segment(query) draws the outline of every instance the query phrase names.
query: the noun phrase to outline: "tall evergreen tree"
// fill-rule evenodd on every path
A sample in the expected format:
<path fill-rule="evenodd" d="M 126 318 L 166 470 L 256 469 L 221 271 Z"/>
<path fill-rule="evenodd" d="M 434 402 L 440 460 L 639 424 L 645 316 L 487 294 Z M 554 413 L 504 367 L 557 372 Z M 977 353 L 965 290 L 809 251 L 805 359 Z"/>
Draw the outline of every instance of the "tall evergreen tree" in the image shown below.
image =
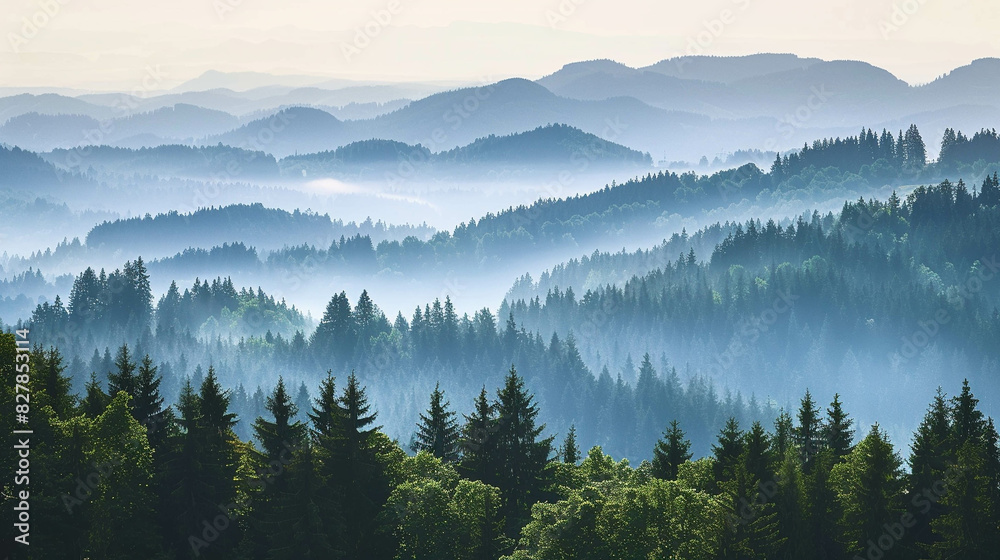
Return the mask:
<path fill-rule="evenodd" d="M 114 360 L 114 370 L 108 372 L 108 393 L 112 399 L 119 391 L 123 391 L 133 397 L 137 395 L 137 381 L 136 370 L 137 366 L 127 344 L 123 344 L 119 349 Z"/>
<path fill-rule="evenodd" d="M 718 435 L 717 442 L 712 448 L 713 456 L 715 460 L 713 464 L 715 482 L 719 484 L 732 479 L 736 471 L 736 467 L 740 462 L 745 449 L 744 433 L 740 429 L 739 424 L 735 417 L 730 417 Z"/>
<path fill-rule="evenodd" d="M 835 394 L 833 401 L 827 411 L 827 418 L 821 429 L 825 448 L 830 449 L 837 458 L 843 457 L 849 453 L 852 447 L 854 432 L 852 428 L 853 421 L 843 409 L 839 394 Z"/>
<path fill-rule="evenodd" d="M 389 481 L 377 455 L 378 426 L 374 425 L 378 415 L 373 413 L 364 388 L 352 371 L 337 403 L 341 425 L 331 460 L 335 484 L 342 500 L 346 528 L 345 535 L 345 557 L 349 560 L 361 560 L 386 558 L 385 541 L 377 536 L 379 511 L 389 497 Z"/>
<path fill-rule="evenodd" d="M 275 461 L 284 464 L 290 462 L 292 452 L 304 446 L 307 428 L 304 423 L 293 420 L 298 411 L 286 389 L 283 378 L 279 376 L 278 381 L 272 394 L 267 397 L 265 408 L 271 414 L 273 421 L 259 417 L 255 420 L 253 428 L 256 437 L 261 444 L 264 457 L 266 461 L 271 462 Z"/>
<path fill-rule="evenodd" d="M 899 524 L 904 511 L 902 463 L 883 431 L 875 424 L 869 433 L 842 462 L 833 467 L 830 478 L 831 485 L 835 490 L 843 513 L 840 525 L 844 544 L 849 555 L 866 555 L 873 545 L 888 530 L 885 528 Z M 886 547 L 875 544 L 874 548 L 889 548 L 881 551 L 885 560 L 892 560 L 905 557 L 903 553 L 904 544 L 892 539 L 893 546 Z"/>
<path fill-rule="evenodd" d="M 459 441 L 460 435 L 455 413 L 449 409 L 450 405 L 445 399 L 438 383 L 431 395 L 429 408 L 426 414 L 421 414 L 417 429 L 413 451 L 418 452 L 423 450 L 428 452 L 448 463 L 457 461 L 459 454 Z"/>
<path fill-rule="evenodd" d="M 523 380 L 512 365 L 506 377 L 504 385 L 499 391 L 496 405 L 498 416 L 496 433 L 498 472 L 497 486 L 500 490 L 503 501 L 502 509 L 506 523 L 506 534 L 511 538 L 516 538 L 521 528 L 528 520 L 531 505 L 541 499 L 545 483 L 545 472 L 552 450 L 552 437 L 540 438 L 545 426 L 536 424 L 538 409 L 533 396 L 526 390 Z"/>
<path fill-rule="evenodd" d="M 497 463 L 498 457 L 496 433 L 498 429 L 496 414 L 496 407 L 489 400 L 487 391 L 484 386 L 475 400 L 473 413 L 465 417 L 461 438 L 462 458 L 459 464 L 459 471 L 468 478 L 480 481 L 490 485 L 497 485 Z"/>
<path fill-rule="evenodd" d="M 148 353 L 140 363 L 136 380 L 136 395 L 133 401 L 133 416 L 146 427 L 153 443 L 155 437 L 154 433 L 163 422 L 163 408 L 164 400 L 161 396 L 159 389 L 162 380 Z"/>
<path fill-rule="evenodd" d="M 806 474 L 811 473 L 812 461 L 821 448 L 820 444 L 821 430 L 819 415 L 819 411 L 808 389 L 800 403 L 798 414 L 798 425 L 794 430 L 794 440 L 800 451 L 803 464 L 803 469 Z"/>
<path fill-rule="evenodd" d="M 90 418 L 95 418 L 101 414 L 110 401 L 109 397 L 103 390 L 95 372 L 91 372 L 89 380 L 86 385 L 86 395 L 81 405 L 82 412 Z"/>
<path fill-rule="evenodd" d="M 951 414 L 949 403 L 939 387 L 933 401 L 914 435 L 909 460 L 910 473 L 908 479 L 908 488 L 913 500 L 920 504 L 920 514 L 927 519 L 913 528 L 913 540 L 923 551 L 927 551 L 937 540 L 930 527 L 944 510 L 938 499 L 927 499 L 925 492 L 929 490 L 933 491 L 934 485 L 939 482 L 953 461 Z"/>
<path fill-rule="evenodd" d="M 577 443 L 575 424 L 571 426 L 560 449 L 562 461 L 567 464 L 574 465 L 580 461 L 581 457 L 580 449 Z"/>
<path fill-rule="evenodd" d="M 680 465 L 690 460 L 693 455 L 690 451 L 691 443 L 685 437 L 685 433 L 680 429 L 678 420 L 673 420 L 656 445 L 653 452 L 652 471 L 655 477 L 665 480 L 676 480 Z"/>

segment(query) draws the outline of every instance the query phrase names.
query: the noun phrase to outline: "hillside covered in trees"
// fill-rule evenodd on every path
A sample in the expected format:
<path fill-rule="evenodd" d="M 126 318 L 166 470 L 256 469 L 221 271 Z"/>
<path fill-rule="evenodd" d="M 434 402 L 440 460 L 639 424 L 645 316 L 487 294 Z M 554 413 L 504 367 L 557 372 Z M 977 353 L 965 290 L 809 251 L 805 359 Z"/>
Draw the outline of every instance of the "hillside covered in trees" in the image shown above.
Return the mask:
<path fill-rule="evenodd" d="M 430 395 L 427 412 L 411 419 L 417 430 L 408 453 L 380 430 L 377 410 L 355 374 L 340 382 L 328 373 L 311 400 L 295 403 L 281 377 L 253 425 L 253 439 L 240 439 L 233 431 L 232 393 L 222 388 L 212 367 L 197 386 L 187 380 L 175 405 L 166 407 L 160 388 L 162 377 L 148 355 L 140 360 L 123 345 L 105 391 L 93 380 L 82 395 L 72 393 L 60 352 L 18 345 L 28 332 L 0 334 L 2 373 L 14 378 L 15 354 L 28 356 L 24 389 L 33 395 L 30 428 L 45 445 L 31 449 L 33 472 L 59 473 L 32 484 L 32 546 L 26 558 L 197 558 L 494 559 L 600 558 L 793 559 L 871 557 L 902 559 L 990 558 L 1000 538 L 1000 453 L 995 423 L 983 414 L 967 381 L 953 398 L 938 390 L 916 431 L 906 461 L 879 425 L 858 426 L 837 394 L 826 409 L 807 391 L 794 410 L 782 411 L 771 426 L 729 419 L 712 439 L 711 452 L 695 456 L 682 424 L 672 420 L 641 464 L 619 461 L 592 444 L 570 427 L 559 440 L 539 420 L 540 406 L 513 365 L 495 392 L 483 388 L 461 418 L 438 386 Z M 16 390 L 5 384 L 0 394 L 7 408 L 14 408 Z M 11 525 L 15 497 L 5 490 L 5 516 Z M 12 416 L 4 416 L 4 428 L 14 429 Z"/>

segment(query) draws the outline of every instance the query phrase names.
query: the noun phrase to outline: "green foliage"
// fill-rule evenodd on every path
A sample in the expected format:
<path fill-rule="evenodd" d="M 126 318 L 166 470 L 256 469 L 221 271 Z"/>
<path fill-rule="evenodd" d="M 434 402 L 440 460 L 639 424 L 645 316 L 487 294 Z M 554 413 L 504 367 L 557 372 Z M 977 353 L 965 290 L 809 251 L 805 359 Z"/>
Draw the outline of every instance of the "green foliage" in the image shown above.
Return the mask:
<path fill-rule="evenodd" d="M 448 409 L 450 404 L 444 400 L 444 395 L 437 384 L 430 398 L 430 406 L 426 414 L 421 414 L 415 441 L 413 451 L 427 451 L 446 462 L 455 462 L 459 456 L 459 428 L 455 419 L 456 413 Z"/>
<path fill-rule="evenodd" d="M 673 420 L 664 434 L 663 439 L 659 440 L 655 446 L 652 464 L 652 472 L 655 477 L 665 480 L 676 480 L 678 476 L 678 468 L 691 459 L 692 455 L 689 451 L 691 445 L 680 428 L 677 421 Z"/>

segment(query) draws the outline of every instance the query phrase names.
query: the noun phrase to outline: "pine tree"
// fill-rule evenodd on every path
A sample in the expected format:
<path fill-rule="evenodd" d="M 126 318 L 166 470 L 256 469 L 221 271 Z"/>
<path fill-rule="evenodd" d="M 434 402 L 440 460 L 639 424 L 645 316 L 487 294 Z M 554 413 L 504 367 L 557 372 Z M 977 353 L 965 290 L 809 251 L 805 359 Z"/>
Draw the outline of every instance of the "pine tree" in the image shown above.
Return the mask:
<path fill-rule="evenodd" d="M 377 537 L 379 511 L 389 497 L 389 481 L 377 456 L 377 441 L 379 427 L 375 426 L 377 415 L 372 412 L 365 390 L 352 372 L 337 404 L 341 426 L 330 461 L 337 490 L 341 497 L 346 527 L 345 557 L 351 560 L 383 558 L 385 542 Z"/>
<path fill-rule="evenodd" d="M 498 471 L 497 486 L 500 490 L 503 501 L 502 509 L 506 523 L 506 534 L 511 538 L 516 538 L 521 528 L 528 520 L 531 505 L 541 499 L 545 484 L 544 475 L 552 449 L 552 437 L 539 439 L 546 426 L 536 426 L 538 408 L 532 395 L 527 392 L 523 381 L 512 364 L 503 387 L 498 391 L 497 406 L 498 417 L 496 434 Z"/>
<path fill-rule="evenodd" d="M 713 465 L 715 481 L 719 484 L 732 479 L 745 449 L 744 433 L 740 430 L 738 421 L 734 417 L 730 417 L 721 431 L 717 439 L 717 443 L 713 445 L 712 450 L 715 461 Z"/>
<path fill-rule="evenodd" d="M 31 359 L 33 366 L 33 378 L 41 381 L 40 388 L 44 393 L 35 395 L 39 402 L 52 406 L 58 418 L 65 420 L 73 415 L 76 403 L 76 398 L 71 392 L 71 380 L 62 374 L 66 370 L 62 356 L 58 349 L 51 346 L 48 351 L 38 350 L 32 352 Z"/>
<path fill-rule="evenodd" d="M 291 461 L 291 455 L 293 451 L 302 447 L 305 443 L 306 427 L 303 423 L 293 420 L 298 411 L 296 405 L 292 402 L 284 384 L 283 377 L 279 376 L 275 389 L 267 398 L 265 408 L 274 417 L 272 422 L 259 417 L 255 420 L 253 428 L 256 437 L 261 444 L 265 461 L 286 464 Z"/>
<path fill-rule="evenodd" d="M 158 391 L 163 378 L 157 374 L 158 368 L 153 363 L 148 353 L 140 363 L 136 380 L 136 396 L 132 404 L 134 417 L 146 427 L 151 443 L 158 442 L 158 429 L 164 422 L 164 412 L 163 408 L 164 400 Z"/>
<path fill-rule="evenodd" d="M 971 441 L 977 441 L 982 437 L 985 426 L 985 417 L 978 408 L 979 401 L 972 393 L 969 382 L 965 378 L 960 395 L 953 398 L 952 407 L 952 423 L 954 443 L 956 450 L 965 443 Z"/>
<path fill-rule="evenodd" d="M 564 463 L 572 465 L 576 465 L 581 460 L 581 453 L 577 443 L 575 425 L 571 425 L 562 445 L 560 454 Z"/>
<path fill-rule="evenodd" d="M 343 422 L 339 415 L 338 398 L 336 390 L 336 381 L 331 371 L 327 371 L 327 377 L 321 382 L 319 395 L 309 415 L 312 426 L 313 441 L 320 445 L 322 439 L 333 439 L 339 437 Z"/>
<path fill-rule="evenodd" d="M 800 404 L 798 415 L 798 425 L 794 430 L 794 440 L 800 451 L 803 465 L 803 470 L 807 475 L 811 472 L 812 460 L 819 451 L 820 431 L 819 411 L 815 404 L 808 389 Z"/>
<path fill-rule="evenodd" d="M 119 349 L 114 360 L 114 371 L 110 371 L 108 375 L 108 393 L 112 399 L 119 391 L 123 391 L 134 398 L 137 393 L 137 380 L 136 371 L 137 365 L 134 360 L 127 344 L 123 344 Z"/>
<path fill-rule="evenodd" d="M 773 462 L 770 439 L 764 428 L 759 422 L 755 421 L 744 437 L 745 449 L 743 456 L 743 461 L 748 474 L 754 478 L 758 483 L 772 483 L 774 478 Z"/>
<path fill-rule="evenodd" d="M 652 465 L 653 476 L 665 480 L 676 480 L 679 466 L 692 458 L 690 451 L 691 443 L 685 438 L 685 434 L 680 428 L 677 420 L 673 420 L 655 447 Z"/>
<path fill-rule="evenodd" d="M 899 523 L 904 512 L 903 493 L 902 463 L 885 434 L 876 423 L 869 433 L 842 462 L 833 467 L 830 477 L 831 487 L 835 489 L 842 514 L 840 526 L 848 555 L 862 555 L 887 531 L 886 527 Z M 897 543 L 882 556 L 888 560 L 902 557 L 902 544 Z"/>
<path fill-rule="evenodd" d="M 81 405 L 81 410 L 88 418 L 95 418 L 101 414 L 110 401 L 109 397 L 103 390 L 97 378 L 96 372 L 91 372 L 89 381 L 86 385 L 86 395 Z"/>
<path fill-rule="evenodd" d="M 474 410 L 472 414 L 465 416 L 461 440 L 462 458 L 459 464 L 459 470 L 466 477 L 495 486 L 497 478 L 497 446 L 496 433 L 498 429 L 496 414 L 496 408 L 489 400 L 484 386 L 474 402 Z"/>
<path fill-rule="evenodd" d="M 925 551 L 938 540 L 931 531 L 931 525 L 944 511 L 938 499 L 929 500 L 924 493 L 941 480 L 944 473 L 953 461 L 951 413 L 945 394 L 938 388 L 935 398 L 914 435 L 909 462 L 910 472 L 908 483 L 909 490 L 913 497 L 911 501 L 919 504 L 921 515 L 925 515 L 928 522 L 920 524 L 913 528 L 914 541 Z"/>
<path fill-rule="evenodd" d="M 329 370 L 327 376 L 320 384 L 320 390 L 309 416 L 311 423 L 312 444 L 314 468 L 319 487 L 315 496 L 315 512 L 311 512 L 323 521 L 323 538 L 343 556 L 345 521 L 341 503 L 343 495 L 343 484 L 338 478 L 343 469 L 339 462 L 342 442 L 341 434 L 345 424 L 341 414 L 335 380 Z M 300 481 L 304 484 L 309 484 L 309 478 Z M 307 473 L 303 472 L 299 475 L 305 477 Z"/>
<path fill-rule="evenodd" d="M 788 450 L 793 447 L 794 430 L 792 418 L 785 410 L 781 410 L 774 423 L 774 430 L 773 443 L 775 451 L 778 457 L 783 458 Z"/>
<path fill-rule="evenodd" d="M 450 404 L 444 400 L 444 395 L 437 383 L 430 399 L 430 407 L 426 414 L 421 414 L 417 429 L 416 438 L 413 448 L 413 452 L 426 451 L 448 463 L 457 461 L 459 454 L 459 431 L 455 413 L 449 410 Z"/>
<path fill-rule="evenodd" d="M 839 394 L 835 394 L 834 399 L 827 411 L 827 418 L 821 429 L 825 448 L 830 449 L 838 459 L 848 454 L 851 450 L 854 434 L 852 427 L 853 422 L 843 409 Z"/>

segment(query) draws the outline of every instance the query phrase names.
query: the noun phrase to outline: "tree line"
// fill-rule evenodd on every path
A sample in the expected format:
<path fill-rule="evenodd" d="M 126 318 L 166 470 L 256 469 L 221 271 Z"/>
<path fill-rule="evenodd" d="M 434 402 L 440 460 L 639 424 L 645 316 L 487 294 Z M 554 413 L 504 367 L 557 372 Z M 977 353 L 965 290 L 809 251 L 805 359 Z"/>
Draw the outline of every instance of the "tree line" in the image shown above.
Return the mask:
<path fill-rule="evenodd" d="M 517 559 L 678 557 L 704 559 L 991 558 L 1000 539 L 1000 450 L 993 420 L 984 416 L 968 382 L 951 398 L 938 390 L 921 422 L 905 461 L 877 423 L 860 435 L 838 394 L 824 410 L 807 390 L 795 411 L 781 412 L 771 426 L 729 419 L 715 437 L 710 452 L 696 460 L 681 423 L 669 422 L 649 452 L 653 459 L 634 466 L 627 460 L 616 461 L 596 445 L 584 456 L 574 427 L 566 431 L 557 447 L 554 435 L 538 420 L 539 404 L 513 366 L 493 395 L 484 387 L 460 418 L 439 386 L 431 392 L 426 412 L 416 417 L 410 452 L 382 432 L 366 389 L 352 373 L 342 385 L 328 373 L 299 421 L 297 407 L 281 377 L 266 399 L 266 412 L 253 422 L 253 439 L 241 440 L 233 431 L 232 393 L 222 388 L 212 367 L 197 387 L 186 381 L 174 406 L 165 406 L 159 388 L 161 377 L 147 356 L 139 360 L 124 346 L 118 353 L 109 393 L 92 384 L 82 396 L 72 394 L 58 349 L 31 351 L 32 522 L 30 558 L 174 558 Z M 0 368 L 13 376 L 14 334 L 0 334 Z M 12 527 L 13 494 L 6 490 L 4 514 Z M 3 401 L 13 408 L 13 388 L 3 385 Z M 13 430 L 13 418 L 5 415 L 0 422 Z M 12 466 L 14 449 L 3 452 Z"/>

